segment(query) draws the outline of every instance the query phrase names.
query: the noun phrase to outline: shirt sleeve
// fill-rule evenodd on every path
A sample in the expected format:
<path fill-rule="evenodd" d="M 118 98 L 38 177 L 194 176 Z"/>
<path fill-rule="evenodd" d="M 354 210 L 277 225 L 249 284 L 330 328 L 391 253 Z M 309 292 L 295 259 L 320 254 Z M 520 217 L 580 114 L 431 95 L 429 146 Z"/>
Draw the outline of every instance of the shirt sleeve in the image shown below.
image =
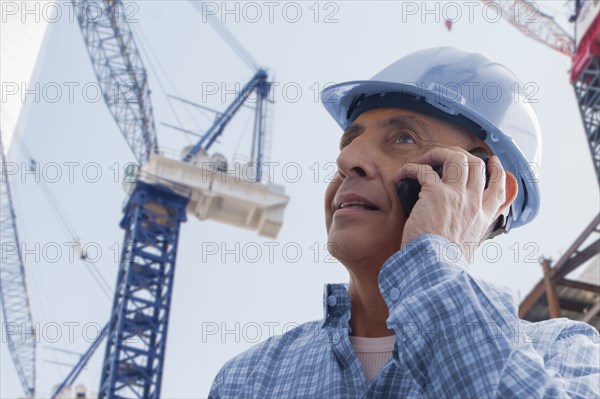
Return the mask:
<path fill-rule="evenodd" d="M 600 398 L 600 339 L 597 331 L 590 325 L 565 319 L 554 319 L 546 322 L 532 323 L 518 319 L 517 304 L 509 290 L 496 286 L 471 276 L 455 245 L 446 239 L 436 235 L 423 235 L 394 255 L 384 264 L 379 276 L 379 287 L 390 311 L 387 326 L 395 332 L 397 339 L 393 360 L 400 369 L 409 370 L 426 397 L 547 398 Z"/>
<path fill-rule="evenodd" d="M 212 384 L 208 395 L 208 399 L 220 399 L 222 396 L 220 392 L 220 389 L 222 377 L 222 370 L 220 370 L 216 377 L 214 379 Z"/>

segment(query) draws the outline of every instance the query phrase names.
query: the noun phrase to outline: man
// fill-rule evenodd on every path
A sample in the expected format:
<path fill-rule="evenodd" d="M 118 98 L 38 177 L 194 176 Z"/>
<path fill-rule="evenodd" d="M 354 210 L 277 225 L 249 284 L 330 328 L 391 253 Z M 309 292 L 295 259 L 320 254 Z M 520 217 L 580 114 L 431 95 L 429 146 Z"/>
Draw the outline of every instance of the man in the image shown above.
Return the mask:
<path fill-rule="evenodd" d="M 373 398 L 576 397 L 585 398 L 600 397 L 600 353 L 598 332 L 587 324 L 560 318 L 533 324 L 518 319 L 516 301 L 507 291 L 471 276 L 466 266 L 472 261 L 474 249 L 485 239 L 530 222 L 538 212 L 539 196 L 535 174 L 540 156 L 539 124 L 530 105 L 514 94 L 516 79 L 506 68 L 481 56 L 446 47 L 424 50 L 402 58 L 368 81 L 349 82 L 330 87 L 322 93 L 323 104 L 344 130 L 337 160 L 338 174 L 325 191 L 325 215 L 330 251 L 347 269 L 350 276 L 348 285 L 330 284 L 325 287 L 325 319 L 306 323 L 281 336 L 270 339 L 228 361 L 214 380 L 210 398 Z M 411 179 L 421 184 L 417 202 L 411 205 L 406 191 Z M 493 86 L 498 89 L 493 98 L 488 89 Z"/>

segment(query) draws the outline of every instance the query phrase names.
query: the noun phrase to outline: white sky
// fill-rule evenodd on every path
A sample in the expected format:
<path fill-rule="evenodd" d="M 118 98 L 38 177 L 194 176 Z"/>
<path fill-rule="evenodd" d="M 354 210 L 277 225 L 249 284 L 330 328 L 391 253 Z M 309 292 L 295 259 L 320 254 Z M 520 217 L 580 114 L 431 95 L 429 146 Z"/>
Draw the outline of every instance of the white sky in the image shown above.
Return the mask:
<path fill-rule="evenodd" d="M 271 21 L 266 3 L 238 3 L 238 13 L 216 14 L 261 65 L 268 67 L 276 82 L 271 161 L 278 162 L 273 178 L 291 198 L 277 243 L 232 227 L 189 219 L 181 231 L 162 397 L 206 397 L 214 376 L 225 361 L 253 344 L 257 331 L 261 339 L 322 316 L 322 287 L 325 282 L 347 282 L 345 268 L 327 258 L 322 200 L 326 176 L 333 171 L 340 130 L 316 100 L 318 91 L 327 83 L 368 78 L 403 55 L 428 46 L 451 45 L 479 52 L 510 67 L 523 82 L 531 82 L 538 90 L 533 96 L 543 131 L 543 160 L 540 178 L 542 206 L 537 220 L 497 240 L 499 247 L 488 247 L 488 263 L 479 252 L 473 271 L 498 284 L 512 287 L 524 297 L 541 276 L 538 256 L 557 259 L 598 212 L 598 188 L 572 87 L 569 83 L 569 59 L 526 37 L 503 20 L 495 21 L 493 10 L 485 18 L 483 5 L 457 2 L 427 3 L 433 12 L 424 16 L 421 2 L 409 3 L 417 8 L 416 15 L 407 15 L 407 3 L 351 1 L 312 3 L 275 3 Z M 133 158 L 103 102 L 90 100 L 95 77 L 76 21 L 70 18 L 68 3 L 57 3 L 63 15 L 50 24 L 45 51 L 39 61 L 33 82 L 39 82 L 39 99 L 32 94 L 25 96 L 26 117 L 19 119 L 17 135 L 40 166 L 40 178 L 59 202 L 83 243 L 102 250 L 96 265 L 113 289 L 118 264 L 113 260 L 115 244 L 121 244 L 123 233 L 118 226 L 125 195 L 113 174 Z M 85 352 L 97 329 L 107 321 L 112 299 L 106 297 L 80 262 L 70 261 L 66 235 L 40 185 L 32 174 L 19 174 L 13 184 L 20 237 L 30 251 L 25 256 L 28 287 L 41 340 L 37 351 L 38 396 L 43 397 L 71 371 L 48 361 L 75 363 L 75 357 L 53 349 Z M 189 142 L 160 122 L 179 124 L 166 99 L 165 91 L 222 110 L 234 97 L 222 91 L 245 83 L 253 73 L 231 51 L 187 1 L 154 1 L 127 4 L 138 43 L 143 45 L 160 145 L 177 150 Z M 5 345 L 1 344 L 0 398 L 17 397 L 22 393 Z M 240 135 L 246 125 L 246 113 L 227 129 L 217 149 L 230 158 L 248 142 Z M 175 104 L 183 128 L 202 130 L 211 125 L 207 116 Z M 78 380 L 97 390 L 103 346 Z M 463 13 L 448 33 L 442 19 L 446 4 L 459 5 Z M 14 140 L 9 158 L 17 163 L 25 160 L 21 148 Z M 563 2 L 547 2 L 546 9 L 563 10 Z M 297 169 L 283 166 L 297 162 L 302 176 L 294 177 Z M 220 87 L 217 95 L 207 94 L 207 87 Z M 251 262 L 257 247 L 263 251 L 256 262 Z M 51 184 L 57 164 L 62 175 Z M 75 162 L 71 182 L 67 162 Z M 53 103 L 57 85 L 63 95 Z M 215 336 L 205 334 L 210 328 L 219 328 Z M 216 255 L 207 252 L 208 247 L 220 249 Z M 97 169 L 103 174 L 92 183 Z M 10 82 L 3 71 L 2 83 Z M 75 87 L 71 100 L 68 87 Z M 222 2 L 211 3 L 221 10 Z"/>

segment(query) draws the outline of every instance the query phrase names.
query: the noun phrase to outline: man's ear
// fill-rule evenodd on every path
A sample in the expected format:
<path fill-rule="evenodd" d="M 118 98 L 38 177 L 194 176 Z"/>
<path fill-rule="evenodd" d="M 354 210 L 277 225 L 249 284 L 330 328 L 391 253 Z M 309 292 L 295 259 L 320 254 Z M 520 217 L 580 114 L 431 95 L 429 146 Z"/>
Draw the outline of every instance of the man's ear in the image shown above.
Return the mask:
<path fill-rule="evenodd" d="M 510 171 L 505 171 L 506 178 L 505 179 L 505 201 L 500 207 L 498 212 L 496 216 L 498 216 L 502 214 L 506 216 L 511 205 L 516 198 L 518 191 L 518 184 L 514 175 Z"/>
<path fill-rule="evenodd" d="M 512 173 L 505 171 L 505 201 L 499 208 L 494 218 L 495 222 L 490 225 L 486 233 L 483 237 L 480 243 L 487 239 L 491 239 L 500 234 L 507 232 L 506 223 L 510 210 L 510 206 L 516 198 L 518 191 L 518 185 L 516 179 Z"/>

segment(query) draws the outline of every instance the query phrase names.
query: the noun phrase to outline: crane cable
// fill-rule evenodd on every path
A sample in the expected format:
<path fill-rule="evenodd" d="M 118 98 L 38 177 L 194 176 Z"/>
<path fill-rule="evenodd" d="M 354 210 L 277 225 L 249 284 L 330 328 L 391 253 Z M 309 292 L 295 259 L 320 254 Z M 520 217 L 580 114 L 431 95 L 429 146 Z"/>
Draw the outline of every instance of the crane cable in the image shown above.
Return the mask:
<path fill-rule="evenodd" d="M 46 185 L 43 179 L 40 179 L 40 187 L 47 200 L 50 205 L 52 211 L 64 232 L 70 239 L 80 247 L 80 240 L 78 234 L 54 195 Z M 82 252 L 79 257 L 82 262 L 105 296 L 110 300 L 112 299 L 112 289 L 102 274 L 100 273 L 95 264 L 86 259 Z M 34 160 L 27 146 L 16 128 L 13 137 L 19 145 L 21 152 L 26 159 L 30 160 Z"/>
<path fill-rule="evenodd" d="M 151 45 L 147 45 L 149 41 L 140 26 L 132 26 L 132 31 L 135 31 L 136 37 L 140 39 L 139 43 L 141 51 L 144 55 L 147 65 L 149 65 L 163 94 L 167 97 L 167 102 L 180 127 L 184 125 L 173 104 L 173 100 L 168 95 L 168 93 L 162 81 L 159 76 L 157 69 L 153 66 L 155 61 L 158 65 L 158 67 L 166 79 L 173 92 L 179 96 L 177 89 L 169 77 L 169 75 L 160 61 Z M 195 122 L 198 130 L 203 130 L 196 121 L 196 119 L 192 113 L 188 110 L 188 116 Z M 213 122 L 212 118 L 207 115 L 205 111 L 199 110 L 200 113 L 205 119 L 211 123 Z M 188 144 L 193 144 L 186 133 L 185 137 L 188 140 Z"/>
<path fill-rule="evenodd" d="M 209 23 L 221 37 L 232 49 L 248 67 L 255 71 L 260 69 L 258 64 L 250 54 L 235 38 L 225 27 L 225 26 L 218 21 L 211 15 L 206 15 L 204 12 L 203 2 L 201 2 L 190 0 L 191 5 L 203 15 L 203 22 L 205 21 Z"/>
<path fill-rule="evenodd" d="M 211 15 L 206 16 L 203 12 L 202 2 L 197 2 L 191 1 L 192 5 L 202 14 L 204 19 L 211 24 L 211 25 L 220 36 L 249 67 L 254 70 L 258 70 L 259 68 L 257 63 L 250 54 L 235 38 L 220 22 L 215 20 Z M 155 66 L 153 60 L 157 63 L 160 70 L 166 78 L 168 83 L 174 92 L 179 96 L 174 84 L 170 79 L 159 59 L 150 45 L 147 45 L 148 41 L 141 27 L 132 27 L 139 39 L 140 48 L 146 59 L 156 79 L 163 94 L 168 94 Z M 175 109 L 172 100 L 167 96 L 168 104 L 176 119 L 180 126 L 183 126 L 182 120 Z M 204 112 L 200 111 L 201 115 L 211 122 L 213 120 Z M 196 120 L 190 112 L 191 120 Z M 189 143 L 191 143 L 187 134 L 186 137 Z"/>

